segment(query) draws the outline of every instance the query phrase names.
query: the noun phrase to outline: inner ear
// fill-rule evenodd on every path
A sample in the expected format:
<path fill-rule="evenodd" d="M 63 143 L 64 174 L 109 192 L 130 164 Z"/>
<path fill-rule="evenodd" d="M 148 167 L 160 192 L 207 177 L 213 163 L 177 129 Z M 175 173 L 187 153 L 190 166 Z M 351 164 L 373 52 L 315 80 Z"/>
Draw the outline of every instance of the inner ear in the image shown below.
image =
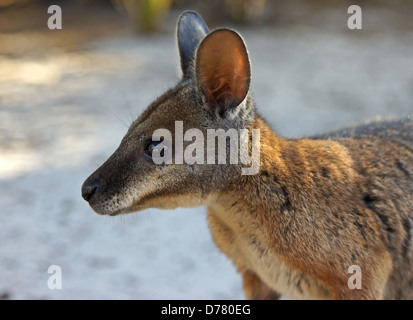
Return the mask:
<path fill-rule="evenodd" d="M 197 51 L 196 64 L 196 78 L 198 87 L 205 96 L 209 104 L 214 108 L 218 108 L 220 112 L 224 112 L 237 106 L 244 100 L 249 90 L 250 80 L 250 64 L 247 50 L 243 40 L 239 34 L 234 31 L 227 29 L 219 29 L 209 34 L 201 43 Z"/>

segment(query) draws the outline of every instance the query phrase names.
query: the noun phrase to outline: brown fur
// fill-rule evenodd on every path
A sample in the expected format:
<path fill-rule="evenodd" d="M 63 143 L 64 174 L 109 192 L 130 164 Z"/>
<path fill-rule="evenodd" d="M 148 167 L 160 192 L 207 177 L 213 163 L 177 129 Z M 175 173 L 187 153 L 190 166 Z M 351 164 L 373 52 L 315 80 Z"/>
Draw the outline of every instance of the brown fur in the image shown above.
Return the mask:
<path fill-rule="evenodd" d="M 303 139 L 285 139 L 277 135 L 256 112 L 250 93 L 240 99 L 238 86 L 249 86 L 249 67 L 241 77 L 236 89 L 231 88 L 227 69 L 222 77 L 215 72 L 199 72 L 183 70 L 186 77 L 175 87 L 156 100 L 132 125 L 116 151 L 83 185 L 84 196 L 97 213 L 113 215 L 137 211 L 150 207 L 165 208 L 187 207 L 204 205 L 208 207 L 208 221 L 213 238 L 218 247 L 233 260 L 243 277 L 246 297 L 250 299 L 277 299 L 281 295 L 302 299 L 413 299 L 413 249 L 412 236 L 413 214 L 413 123 L 412 119 L 382 121 L 343 130 L 328 135 Z M 211 128 L 260 129 L 260 169 L 257 175 L 241 175 L 241 165 L 189 165 L 185 164 L 155 165 L 144 157 L 145 142 L 157 128 L 165 128 L 174 133 L 174 121 L 183 121 L 184 129 L 197 128 L 206 134 L 206 130 Z M 362 271 L 362 289 L 349 289 L 347 283 L 350 276 L 347 272 L 350 265 L 359 265 Z M 243 43 L 237 39 L 231 42 L 242 55 L 241 65 L 249 62 Z M 214 79 L 198 79 L 197 74 L 211 74 Z M 213 59 L 207 63 L 196 63 L 206 69 L 211 64 L 216 68 Z M 216 85 L 220 88 L 218 97 L 209 88 Z M 238 36 L 232 31 L 226 33 L 229 38 Z M 212 43 L 215 36 L 208 36 Z"/>

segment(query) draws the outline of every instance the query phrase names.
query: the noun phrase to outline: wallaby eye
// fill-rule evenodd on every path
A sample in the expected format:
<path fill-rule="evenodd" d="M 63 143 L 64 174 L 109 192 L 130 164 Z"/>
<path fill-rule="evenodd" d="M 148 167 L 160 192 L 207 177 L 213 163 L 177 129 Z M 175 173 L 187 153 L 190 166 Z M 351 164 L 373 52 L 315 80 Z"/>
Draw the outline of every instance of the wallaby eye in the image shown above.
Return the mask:
<path fill-rule="evenodd" d="M 154 141 L 151 139 L 150 139 L 146 142 L 146 146 L 145 147 L 144 152 L 148 157 L 152 158 L 152 152 L 156 149 L 157 145 L 159 145 L 163 140 L 163 138 L 161 138 L 160 141 Z M 160 156 L 163 157 L 164 155 L 164 150 L 162 149 L 160 153 Z"/>

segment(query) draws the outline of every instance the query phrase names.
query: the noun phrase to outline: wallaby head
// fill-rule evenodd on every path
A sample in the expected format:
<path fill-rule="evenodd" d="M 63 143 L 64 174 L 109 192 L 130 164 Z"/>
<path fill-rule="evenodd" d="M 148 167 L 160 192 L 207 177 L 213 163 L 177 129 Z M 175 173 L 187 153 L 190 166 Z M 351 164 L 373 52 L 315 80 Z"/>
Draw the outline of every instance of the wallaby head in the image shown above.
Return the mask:
<path fill-rule="evenodd" d="M 82 196 L 97 213 L 112 215 L 138 211 L 149 207 L 168 208 L 195 206 L 206 204 L 210 198 L 232 178 L 234 171 L 240 175 L 240 165 L 222 165 L 190 163 L 179 161 L 176 151 L 176 136 L 193 128 L 200 130 L 206 138 L 208 129 L 238 129 L 248 128 L 254 117 L 254 109 L 252 99 L 249 93 L 250 75 L 250 65 L 248 53 L 243 40 L 239 34 L 229 29 L 219 29 L 209 33 L 205 23 L 196 13 L 188 11 L 182 14 L 177 24 L 177 38 L 183 77 L 177 85 L 154 101 L 130 127 L 118 148 L 110 158 L 87 179 L 82 187 Z M 167 144 L 174 150 L 172 154 L 172 164 L 155 164 L 152 157 L 160 143 Z M 164 136 L 162 142 L 152 140 L 154 133 L 159 129 L 165 129 L 171 132 L 171 142 Z M 185 136 L 182 149 L 192 143 L 192 137 Z M 181 122 L 182 128 L 176 126 Z"/>

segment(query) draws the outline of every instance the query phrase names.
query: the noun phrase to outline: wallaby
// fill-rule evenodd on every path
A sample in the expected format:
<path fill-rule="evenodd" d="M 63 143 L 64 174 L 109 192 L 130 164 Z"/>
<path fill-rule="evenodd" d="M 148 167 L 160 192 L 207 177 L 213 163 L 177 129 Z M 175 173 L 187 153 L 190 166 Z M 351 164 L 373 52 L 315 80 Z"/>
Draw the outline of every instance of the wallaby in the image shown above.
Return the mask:
<path fill-rule="evenodd" d="M 115 153 L 83 183 L 82 196 L 98 214 L 114 216 L 153 207 L 167 209 L 182 207 L 207 206 L 209 227 L 216 245 L 233 261 L 243 278 L 243 287 L 247 299 L 277 299 L 282 296 L 298 299 L 413 299 L 413 118 L 383 120 L 352 127 L 325 135 L 302 139 L 285 139 L 276 134 L 257 112 L 249 88 L 251 75 L 249 56 L 243 40 L 239 34 L 229 29 L 219 29 L 209 32 L 201 17 L 194 12 L 187 11 L 180 16 L 177 27 L 177 38 L 183 75 L 178 84 L 153 102 L 131 126 Z M 175 134 L 176 121 L 182 121 L 184 130 L 195 128 L 206 134 L 208 129 L 243 130 L 259 129 L 259 169 L 257 174 L 242 174 L 243 163 L 189 164 L 155 164 L 152 157 L 161 140 L 151 137 L 157 129 L 164 128 Z M 359 278 L 351 279 L 353 270 L 360 270 Z M 184 147 L 193 142 L 184 140 Z"/>

